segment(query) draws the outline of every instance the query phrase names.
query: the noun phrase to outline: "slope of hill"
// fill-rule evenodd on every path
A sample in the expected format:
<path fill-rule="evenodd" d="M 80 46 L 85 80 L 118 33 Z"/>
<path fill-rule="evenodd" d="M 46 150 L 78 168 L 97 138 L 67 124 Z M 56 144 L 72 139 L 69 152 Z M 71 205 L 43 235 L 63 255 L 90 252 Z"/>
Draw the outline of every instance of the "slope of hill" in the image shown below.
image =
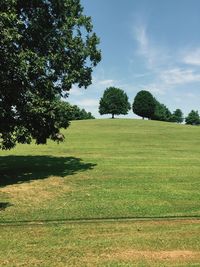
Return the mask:
<path fill-rule="evenodd" d="M 200 239 L 199 235 L 200 227 L 200 194 L 199 190 L 200 182 L 200 127 L 196 127 L 151 121 L 133 120 L 117 120 L 74 121 L 69 129 L 65 133 L 66 141 L 59 145 L 52 142 L 42 146 L 30 145 L 19 145 L 13 150 L 0 153 L 0 266 L 92 266 L 200 266 Z"/>
<path fill-rule="evenodd" d="M 117 120 L 110 120 L 74 121 L 65 133 L 66 139 L 64 143 L 58 145 L 52 142 L 42 146 L 33 145 L 20 145 L 8 152 L 0 151 L 0 160 L 1 203 L 8 203 L 8 207 L 4 209 L 0 220 L 31 220 L 95 218 L 145 217 L 186 216 L 200 216 L 200 127 L 196 127 L 153 121 L 115 119 Z"/>

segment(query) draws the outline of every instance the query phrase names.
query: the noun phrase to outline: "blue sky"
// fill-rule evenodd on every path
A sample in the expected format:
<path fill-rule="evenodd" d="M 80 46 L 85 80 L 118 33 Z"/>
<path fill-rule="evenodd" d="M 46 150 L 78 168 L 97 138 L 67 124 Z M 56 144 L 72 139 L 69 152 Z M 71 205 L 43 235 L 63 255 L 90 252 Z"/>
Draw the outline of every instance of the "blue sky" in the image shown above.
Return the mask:
<path fill-rule="evenodd" d="M 141 90 L 149 90 L 160 102 L 165 104 L 172 111 L 177 108 L 181 108 L 186 116 L 191 109 L 200 110 L 200 1 L 198 0 L 86 0 L 81 0 L 85 14 L 91 16 L 94 26 L 94 30 L 100 38 L 101 42 L 99 46 L 102 52 L 102 62 L 94 69 L 93 76 L 93 84 L 86 89 L 80 89 L 75 86 L 71 89 L 68 101 L 90 111 L 97 117 L 110 117 L 109 115 L 101 116 L 98 113 L 98 104 L 100 98 L 107 87 L 114 86 L 123 89 L 127 94 L 131 104 L 137 92 Z M 129 114 L 122 117 L 135 117 L 131 110 Z"/>

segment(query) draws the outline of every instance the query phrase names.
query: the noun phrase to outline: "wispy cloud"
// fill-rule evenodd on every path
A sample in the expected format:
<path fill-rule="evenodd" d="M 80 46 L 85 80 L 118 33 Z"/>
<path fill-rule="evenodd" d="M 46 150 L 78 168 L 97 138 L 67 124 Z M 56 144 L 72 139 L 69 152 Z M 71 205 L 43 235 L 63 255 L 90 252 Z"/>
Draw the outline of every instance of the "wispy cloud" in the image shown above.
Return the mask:
<path fill-rule="evenodd" d="M 144 72 L 146 73 L 141 73 L 133 74 L 133 76 L 135 79 L 140 78 L 141 78 L 149 76 L 153 75 L 152 74 L 152 72 Z"/>
<path fill-rule="evenodd" d="M 157 68 L 166 63 L 169 59 L 169 55 L 164 47 L 161 47 L 153 42 L 153 40 L 149 37 L 146 25 L 141 23 L 139 24 L 136 23 L 136 25 L 133 29 L 134 40 L 135 39 L 137 43 L 137 51 L 138 55 L 143 56 L 146 61 L 147 68 L 153 71 L 157 70 Z"/>
<path fill-rule="evenodd" d="M 119 81 L 114 79 L 109 79 L 106 77 L 104 76 L 106 75 L 96 75 L 93 77 L 92 86 L 95 86 L 96 88 L 105 90 L 107 87 L 116 86 L 119 84 Z"/>
<path fill-rule="evenodd" d="M 150 45 L 150 44 L 149 40 L 147 36 L 147 30 L 145 25 L 144 25 L 141 24 L 135 27 L 134 28 L 134 37 L 137 42 L 138 46 L 138 50 L 137 51 L 140 56 L 143 56 L 149 65 L 151 67 L 154 63 L 155 57 L 156 59 L 154 50 Z"/>
<path fill-rule="evenodd" d="M 100 80 L 98 81 L 99 85 L 108 86 L 114 86 L 115 83 L 116 85 L 116 81 L 111 79 L 106 79 L 108 80 Z"/>
<path fill-rule="evenodd" d="M 159 94 L 163 94 L 169 89 L 173 88 L 177 86 L 184 85 L 189 83 L 200 82 L 200 72 L 197 66 L 200 66 L 200 48 L 194 49 L 186 52 L 183 48 L 178 51 L 170 51 L 169 48 L 159 45 L 155 43 L 152 37 L 147 30 L 147 25 L 141 23 L 134 27 L 133 35 L 138 47 L 137 54 L 142 57 L 147 68 L 150 74 L 152 81 L 144 85 L 149 90 L 154 93 Z M 191 65 L 186 67 L 184 64 Z"/>
<path fill-rule="evenodd" d="M 158 95 L 162 95 L 165 94 L 166 89 L 165 85 L 160 82 L 157 79 L 157 81 L 150 83 L 149 83 L 142 87 L 144 88 L 141 88 L 149 91 L 154 94 Z"/>
<path fill-rule="evenodd" d="M 160 76 L 161 81 L 165 83 L 163 84 L 170 85 L 174 85 L 172 86 L 183 84 L 195 82 L 200 82 L 200 73 L 198 73 L 194 70 L 192 69 L 188 69 L 174 68 L 172 69 L 161 71 Z"/>
<path fill-rule="evenodd" d="M 90 98 L 87 98 L 83 99 L 76 101 L 76 103 L 78 106 L 85 107 L 97 107 L 99 104 L 99 100 Z"/>
<path fill-rule="evenodd" d="M 186 51 L 184 56 L 183 54 L 183 63 L 191 65 L 200 66 L 200 48 L 195 48 L 197 49 L 193 49 L 190 51 Z"/>
<path fill-rule="evenodd" d="M 83 88 L 80 88 L 74 85 L 73 85 L 69 93 L 70 95 L 75 96 L 80 96 L 84 94 L 84 92 Z"/>
<path fill-rule="evenodd" d="M 149 51 L 149 41 L 147 37 L 146 30 L 146 29 L 145 25 L 140 24 L 135 27 L 134 28 L 135 39 L 136 39 L 139 45 L 139 52 L 144 55 L 147 56 L 147 55 Z"/>

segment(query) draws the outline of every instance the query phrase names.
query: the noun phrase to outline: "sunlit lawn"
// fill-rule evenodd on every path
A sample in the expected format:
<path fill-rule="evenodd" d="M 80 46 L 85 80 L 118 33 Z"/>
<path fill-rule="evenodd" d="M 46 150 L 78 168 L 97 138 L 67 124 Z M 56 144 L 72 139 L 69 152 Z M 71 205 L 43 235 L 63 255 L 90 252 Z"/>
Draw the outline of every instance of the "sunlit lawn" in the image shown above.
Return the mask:
<path fill-rule="evenodd" d="M 184 216 L 200 216 L 200 127 L 196 127 L 151 121 L 115 119 L 117 120 L 102 120 L 80 121 L 73 122 L 66 132 L 66 138 L 64 143 L 58 145 L 52 142 L 42 146 L 30 145 L 20 145 L 8 152 L 0 151 L 0 222 L 10 221 L 79 219 L 98 218 L 153 217 Z M 152 266 L 151 261 L 163 267 L 163 258 L 172 259 L 178 264 L 179 260 L 189 264 L 200 261 L 200 256 L 197 252 L 200 248 L 200 238 L 198 234 L 200 223 L 196 222 L 175 222 L 161 224 L 149 222 L 140 222 L 145 231 L 137 231 L 137 222 L 74 224 L 60 226 L 36 226 L 4 227 L 0 228 L 0 251 L 3 264 L 9 266 L 19 266 L 14 264 L 14 260 L 18 259 L 20 267 L 26 260 L 30 260 L 30 266 L 60 266 L 91 266 L 96 264 L 106 266 L 130 266 L 134 263 L 139 262 L 140 266 Z M 192 252 L 192 256 L 181 256 L 182 250 Z M 178 251 L 177 258 L 168 251 Z M 157 251 L 166 251 L 166 255 L 161 255 Z M 55 265 L 52 259 L 55 250 Z M 151 257 L 149 251 L 156 251 Z M 67 257 L 69 265 L 64 265 Z M 143 258 L 140 250 L 146 253 Z M 7 264 L 6 257 L 10 260 Z M 25 250 L 22 254 L 22 246 Z M 85 265 L 80 264 L 86 261 Z"/>

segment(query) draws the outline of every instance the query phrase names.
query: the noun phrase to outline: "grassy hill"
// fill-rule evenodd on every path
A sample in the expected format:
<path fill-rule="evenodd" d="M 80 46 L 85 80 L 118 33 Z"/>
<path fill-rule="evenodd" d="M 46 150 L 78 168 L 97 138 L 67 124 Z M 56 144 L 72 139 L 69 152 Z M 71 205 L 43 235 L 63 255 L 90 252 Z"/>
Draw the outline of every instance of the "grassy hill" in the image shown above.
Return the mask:
<path fill-rule="evenodd" d="M 200 215 L 200 176 L 200 128 L 153 121 L 131 120 L 116 120 L 75 121 L 66 132 L 66 142 L 58 145 L 52 142 L 42 146 L 32 145 L 21 145 L 8 152 L 2 151 L 0 159 L 1 173 L 0 181 L 2 186 L 1 191 L 1 201 L 8 202 L 11 206 L 4 211 L 0 220 L 33 220 L 38 219 L 79 218 L 136 217 L 167 216 L 191 216 Z"/>
<path fill-rule="evenodd" d="M 66 132 L 65 142 L 58 145 L 50 141 L 47 145 L 39 146 L 34 144 L 28 145 L 18 145 L 13 151 L 0 151 L 0 222 L 11 222 L 45 220 L 114 218 L 165 217 L 175 216 L 182 217 L 200 216 L 200 127 L 195 127 L 162 122 L 125 119 L 74 121 Z M 60 264 L 51 265 L 53 255 L 42 257 L 42 248 L 49 251 L 53 248 L 63 247 L 72 253 L 67 266 L 82 266 L 81 262 L 85 260 L 85 266 L 96 266 L 97 263 L 103 266 L 129 266 L 135 262 L 150 266 L 152 262 L 160 264 L 166 256 L 169 260 L 169 267 L 172 260 L 179 264 L 181 259 L 187 264 L 200 261 L 200 255 L 195 251 L 199 249 L 198 233 L 200 226 L 196 221 L 192 222 L 185 221 L 177 223 L 173 222 L 161 224 L 149 222 L 133 223 L 128 222 L 108 224 L 104 222 L 100 223 L 59 227 L 43 226 L 42 230 L 37 228 L 28 228 L 29 233 L 38 245 L 36 250 L 28 243 L 25 229 L 18 230 L 12 225 L 0 234 L 0 261 L 5 262 L 6 248 L 15 251 L 7 266 L 17 266 L 11 262 L 21 257 L 20 262 L 24 264 L 28 260 L 33 259 L 28 266 L 66 266 L 60 258 Z M 23 231 L 23 237 L 18 245 L 27 249 L 30 254 L 30 258 L 22 257 L 19 250 L 15 248 L 16 240 L 20 239 Z M 137 231 L 141 228 L 146 229 L 146 235 L 141 236 Z M 106 254 L 107 261 L 99 256 L 105 254 L 105 248 L 112 251 Z M 65 239 L 61 238 L 67 235 L 70 246 L 66 246 Z M 38 232 L 47 237 L 42 242 Z M 86 260 L 80 251 L 84 251 L 88 256 Z M 154 253 L 153 257 L 147 252 L 153 249 Z M 135 235 L 135 239 L 131 240 L 129 234 Z M 146 261 L 141 251 L 146 251 Z M 177 255 L 169 254 L 178 249 Z M 157 255 L 155 251 L 167 254 Z M 186 248 L 188 255 L 183 258 Z M 131 251 L 127 252 L 127 248 L 133 247 Z M 159 239 L 162 232 L 163 242 Z M 92 232 L 93 239 L 89 233 L 90 228 Z M 9 242 L 2 241 L 9 237 Z M 41 255 L 36 253 L 41 248 Z M 80 234 L 82 241 L 78 242 Z M 62 258 L 66 255 L 61 252 Z M 86 241 L 88 237 L 91 244 Z M 31 248 L 30 252 L 27 243 Z M 113 252 L 113 257 L 109 258 Z"/>

